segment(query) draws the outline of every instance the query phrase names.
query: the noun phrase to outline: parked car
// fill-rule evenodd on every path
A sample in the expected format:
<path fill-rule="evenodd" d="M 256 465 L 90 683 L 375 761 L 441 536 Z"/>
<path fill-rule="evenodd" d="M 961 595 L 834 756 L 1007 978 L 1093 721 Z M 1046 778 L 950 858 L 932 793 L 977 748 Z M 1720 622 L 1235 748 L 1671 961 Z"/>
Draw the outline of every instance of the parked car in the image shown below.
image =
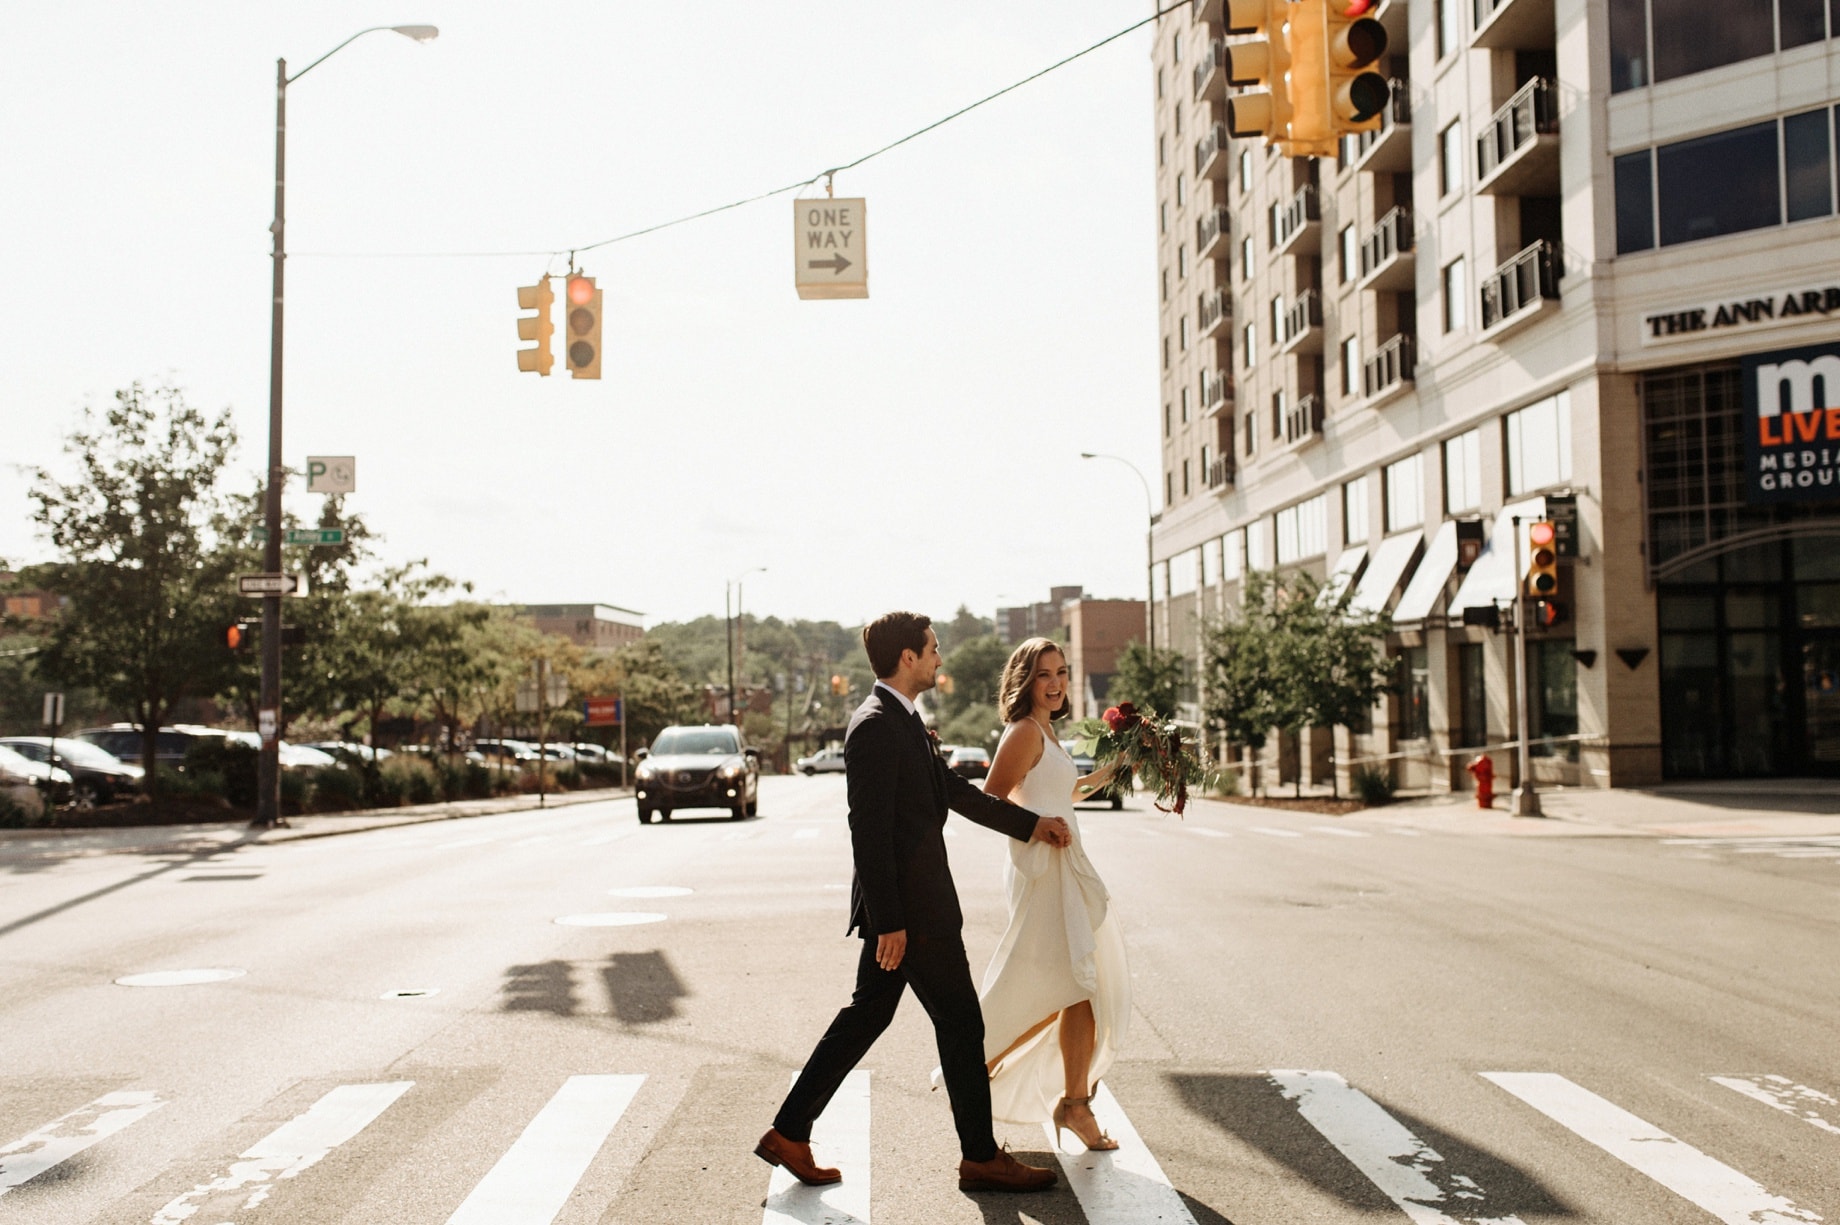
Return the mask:
<path fill-rule="evenodd" d="M 990 765 L 990 757 L 984 749 L 970 746 L 958 746 L 953 749 L 947 760 L 948 769 L 968 779 L 982 779 L 988 776 Z"/>
<path fill-rule="evenodd" d="M 396 753 L 429 759 L 458 757 L 469 763 L 478 764 L 492 764 L 492 759 L 476 749 L 470 749 L 460 753 L 450 753 L 446 747 L 435 745 L 411 744 L 399 746 Z M 389 753 L 388 749 L 379 751 Z"/>
<path fill-rule="evenodd" d="M 844 750 L 839 744 L 824 748 L 812 756 L 798 758 L 795 764 L 795 769 L 802 774 L 809 776 L 821 773 L 844 772 L 845 768 Z"/>
<path fill-rule="evenodd" d="M 637 810 L 640 823 L 650 823 L 655 814 L 668 821 L 674 811 L 690 808 L 727 808 L 734 820 L 758 815 L 759 750 L 744 745 L 739 728 L 729 725 L 671 726 L 658 733 L 649 749 L 640 751 L 635 781 Z"/>
<path fill-rule="evenodd" d="M 360 767 L 371 764 L 379 765 L 394 755 L 391 750 L 375 747 L 358 742 L 338 741 L 320 741 L 306 744 L 298 747 L 313 749 L 328 754 L 345 764 Z"/>
<path fill-rule="evenodd" d="M 61 790 L 69 788 L 73 782 L 72 775 L 65 769 L 32 760 L 9 747 L 0 746 L 0 786 L 31 786 L 39 788 L 53 787 Z"/>
<path fill-rule="evenodd" d="M 510 767 L 539 760 L 535 746 L 520 740 L 488 739 L 475 741 L 475 750 L 482 754 L 489 763 Z"/>
<path fill-rule="evenodd" d="M 1079 742 L 1074 740 L 1063 740 L 1059 743 L 1069 753 L 1080 776 L 1084 777 L 1097 769 L 1096 760 L 1089 754 L 1076 751 Z M 1082 802 L 1093 803 L 1108 803 L 1113 812 L 1123 808 L 1123 796 L 1110 785 L 1089 796 Z"/>
<path fill-rule="evenodd" d="M 140 726 L 122 721 L 106 727 L 80 730 L 74 738 L 97 746 L 123 761 L 138 764 L 142 759 L 142 732 Z M 188 725 L 162 726 L 156 734 L 155 765 L 182 769 L 185 756 L 192 744 L 205 737 L 222 737 L 222 731 Z"/>
<path fill-rule="evenodd" d="M 29 736 L 0 738 L 0 745 L 33 762 L 49 765 L 54 746 L 58 764 L 72 776 L 75 801 L 82 807 L 126 798 L 138 792 L 144 772 L 140 766 L 124 762 L 105 750 L 85 741 L 61 737 L 54 742 L 48 737 Z"/>

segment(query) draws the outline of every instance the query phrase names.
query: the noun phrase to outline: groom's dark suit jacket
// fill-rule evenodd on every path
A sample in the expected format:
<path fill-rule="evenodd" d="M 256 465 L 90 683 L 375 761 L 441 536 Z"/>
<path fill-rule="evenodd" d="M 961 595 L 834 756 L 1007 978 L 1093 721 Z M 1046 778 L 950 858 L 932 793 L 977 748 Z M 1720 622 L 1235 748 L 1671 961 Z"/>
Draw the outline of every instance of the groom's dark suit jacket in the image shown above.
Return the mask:
<path fill-rule="evenodd" d="M 904 930 L 911 936 L 955 936 L 962 930 L 962 914 L 947 860 L 943 831 L 948 808 L 989 828 L 1026 842 L 1032 835 L 1038 818 L 1033 813 L 988 795 L 947 769 L 939 758 L 919 716 L 908 712 L 898 699 L 877 686 L 852 717 L 845 739 L 849 818 L 855 864 L 850 931 L 867 937 Z"/>

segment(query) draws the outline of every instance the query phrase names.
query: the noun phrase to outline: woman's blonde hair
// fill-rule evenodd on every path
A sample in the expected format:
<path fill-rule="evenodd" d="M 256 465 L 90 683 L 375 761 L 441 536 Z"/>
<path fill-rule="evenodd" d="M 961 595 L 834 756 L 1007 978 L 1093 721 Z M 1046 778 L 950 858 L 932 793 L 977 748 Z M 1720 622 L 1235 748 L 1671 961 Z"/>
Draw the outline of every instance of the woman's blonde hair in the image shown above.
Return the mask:
<path fill-rule="evenodd" d="M 1030 716 L 1033 704 L 1029 692 L 1030 682 L 1042 656 L 1049 652 L 1060 653 L 1065 660 L 1067 654 L 1056 642 L 1044 637 L 1032 637 L 1020 644 L 1008 659 L 1001 677 L 997 706 L 1005 722 L 1013 722 Z M 1064 717 L 1071 713 L 1070 694 L 1064 692 L 1061 707 L 1049 715 L 1051 719 Z"/>

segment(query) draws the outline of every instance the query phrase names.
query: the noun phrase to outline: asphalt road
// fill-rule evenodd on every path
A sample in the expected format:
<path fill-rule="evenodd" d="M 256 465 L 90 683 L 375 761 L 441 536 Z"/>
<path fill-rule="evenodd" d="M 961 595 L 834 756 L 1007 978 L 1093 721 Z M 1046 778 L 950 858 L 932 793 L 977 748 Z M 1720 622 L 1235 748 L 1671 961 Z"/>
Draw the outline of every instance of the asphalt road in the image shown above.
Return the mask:
<path fill-rule="evenodd" d="M 1201 803 L 1182 821 L 1135 801 L 1125 812 L 1082 809 L 1085 837 L 1125 927 L 1137 1009 L 1101 1117 L 1127 1144 L 1116 1158 L 1052 1152 L 1042 1128 L 999 1126 L 1000 1139 L 1069 1175 L 1055 1192 L 1026 1197 L 959 1194 L 947 1101 L 928 1087 L 932 1032 L 912 999 L 822 1123 L 847 1179 L 827 1196 L 783 1191 L 750 1150 L 800 1061 L 848 993 L 856 949 L 844 935 L 850 855 L 839 778 L 765 780 L 759 820 L 690 817 L 642 828 L 629 800 L 472 818 L 269 846 L 134 853 L 86 839 L 0 845 L 0 1223 L 434 1223 L 880 1222 L 1309 1225 L 1348 1222 L 1840 1222 L 1840 839 L 1664 839 L 1567 826 L 1388 815 L 1334 819 Z M 1001 838 L 954 817 L 951 846 L 978 973 L 1001 932 Z M 223 971 L 217 981 L 134 987 L 119 980 L 177 971 Z"/>

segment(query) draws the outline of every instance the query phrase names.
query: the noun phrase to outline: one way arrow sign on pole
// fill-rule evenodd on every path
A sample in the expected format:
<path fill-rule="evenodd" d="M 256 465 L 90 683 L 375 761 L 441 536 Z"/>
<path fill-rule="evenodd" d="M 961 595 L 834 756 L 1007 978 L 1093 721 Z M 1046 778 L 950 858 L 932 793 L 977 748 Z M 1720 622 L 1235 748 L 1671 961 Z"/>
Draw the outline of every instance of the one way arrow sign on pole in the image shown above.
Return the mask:
<path fill-rule="evenodd" d="M 816 198 L 795 200 L 795 286 L 800 299 L 868 298 L 866 253 L 865 202 L 863 198 Z"/>

